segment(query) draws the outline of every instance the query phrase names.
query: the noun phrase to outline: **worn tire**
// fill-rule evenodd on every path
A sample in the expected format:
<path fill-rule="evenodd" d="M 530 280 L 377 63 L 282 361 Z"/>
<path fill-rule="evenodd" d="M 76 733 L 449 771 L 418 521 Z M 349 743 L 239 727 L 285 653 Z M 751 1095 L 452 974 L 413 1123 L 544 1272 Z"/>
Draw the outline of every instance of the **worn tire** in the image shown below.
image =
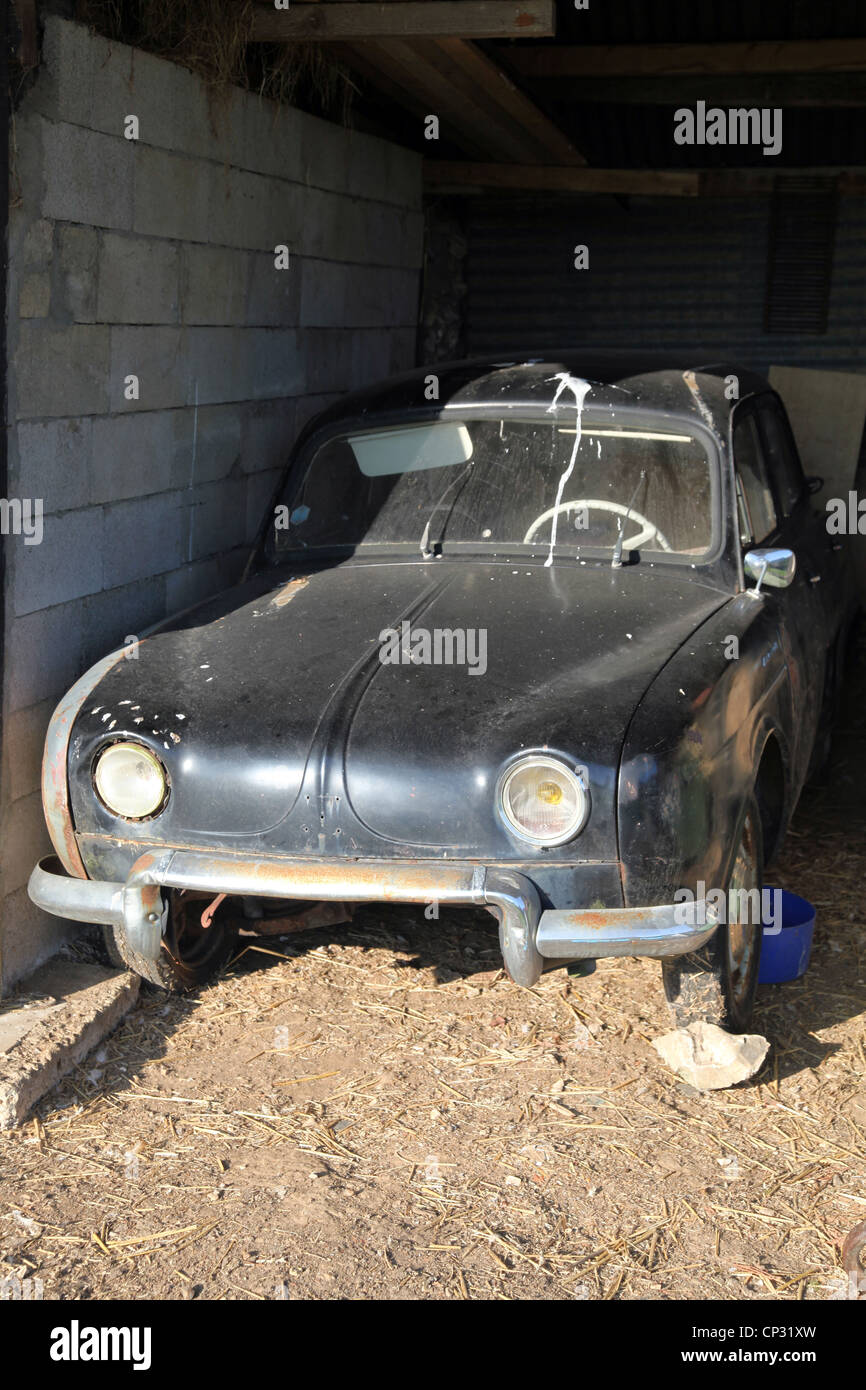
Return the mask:
<path fill-rule="evenodd" d="M 200 986 L 215 975 L 229 960 L 234 951 L 238 934 L 238 927 L 219 910 L 207 931 L 185 932 L 183 914 L 173 893 L 166 934 L 163 939 L 159 957 L 153 960 L 135 951 L 130 944 L 125 930 L 118 926 L 103 926 L 103 932 L 107 953 L 112 963 L 119 967 L 131 970 L 153 985 L 171 993 L 186 993 Z M 193 904 L 193 912 L 204 908 L 206 901 L 199 899 Z"/>
<path fill-rule="evenodd" d="M 699 951 L 662 962 L 663 985 L 670 1010 L 677 1027 L 685 1027 L 692 1022 L 707 1021 L 735 1034 L 747 1031 L 752 1015 L 760 965 L 762 930 L 760 924 L 744 927 L 738 932 L 738 923 L 726 922 L 719 927 L 706 945 Z M 760 814 L 753 795 L 749 800 L 741 823 L 738 852 L 728 887 L 763 888 L 763 844 Z M 751 881 L 743 883 L 742 857 L 745 853 L 751 867 Z"/>

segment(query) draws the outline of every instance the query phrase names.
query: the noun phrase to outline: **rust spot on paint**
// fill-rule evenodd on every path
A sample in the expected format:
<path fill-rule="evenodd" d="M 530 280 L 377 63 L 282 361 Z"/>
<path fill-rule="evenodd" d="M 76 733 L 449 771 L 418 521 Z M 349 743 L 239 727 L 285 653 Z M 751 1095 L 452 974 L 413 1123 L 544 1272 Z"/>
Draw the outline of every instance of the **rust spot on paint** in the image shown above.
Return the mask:
<path fill-rule="evenodd" d="M 534 27 L 536 23 L 536 16 L 525 12 L 521 12 L 516 16 L 515 23 L 517 27 Z"/>

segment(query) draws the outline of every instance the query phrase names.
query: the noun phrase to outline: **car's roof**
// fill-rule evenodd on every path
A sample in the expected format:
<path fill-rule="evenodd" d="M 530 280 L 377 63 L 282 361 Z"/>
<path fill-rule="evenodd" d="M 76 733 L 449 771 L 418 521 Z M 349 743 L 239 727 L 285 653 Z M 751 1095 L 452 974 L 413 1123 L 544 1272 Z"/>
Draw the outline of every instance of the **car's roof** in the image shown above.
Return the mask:
<path fill-rule="evenodd" d="M 508 354 L 490 358 L 464 360 L 419 368 L 348 394 L 309 423 L 314 429 L 350 418 L 389 416 L 411 411 L 481 409 L 485 407 L 536 410 L 551 403 L 564 374 L 575 381 L 589 382 L 591 388 L 585 398 L 585 408 L 613 409 L 626 405 L 700 419 L 725 439 L 731 410 L 743 398 L 771 390 L 767 380 L 749 369 L 730 363 L 694 363 L 690 358 L 616 353 L 581 354 L 574 350 L 534 355 Z M 560 395 L 560 407 L 567 409 L 575 405 L 575 396 L 566 383 Z M 736 377 L 736 391 L 730 380 Z"/>

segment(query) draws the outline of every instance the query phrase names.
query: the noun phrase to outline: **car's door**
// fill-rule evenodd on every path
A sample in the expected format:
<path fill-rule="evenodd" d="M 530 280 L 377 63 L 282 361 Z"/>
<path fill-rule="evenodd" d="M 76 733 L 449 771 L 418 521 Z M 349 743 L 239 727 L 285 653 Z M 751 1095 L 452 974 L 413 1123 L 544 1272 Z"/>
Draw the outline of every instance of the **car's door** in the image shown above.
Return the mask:
<path fill-rule="evenodd" d="M 768 469 L 781 514 L 788 524 L 791 543 L 800 563 L 808 568 L 810 581 L 815 588 L 825 621 L 824 642 L 828 647 L 839 629 L 846 606 L 848 577 L 847 558 L 843 540 L 828 533 L 825 514 L 814 510 L 809 504 L 807 487 L 795 440 L 781 400 L 776 395 L 765 395 L 756 404 L 756 413 Z"/>
<path fill-rule="evenodd" d="M 790 732 L 793 779 L 798 789 L 805 778 L 819 717 L 826 661 L 825 620 L 816 577 L 816 539 L 810 521 L 804 482 L 800 499 L 769 468 L 759 419 L 760 405 L 748 401 L 735 415 L 733 434 L 734 461 L 737 484 L 740 538 L 743 551 L 778 547 L 792 549 L 796 558 L 796 573 L 788 589 L 762 587 L 764 605 L 775 621 L 789 674 L 792 698 L 792 727 Z"/>

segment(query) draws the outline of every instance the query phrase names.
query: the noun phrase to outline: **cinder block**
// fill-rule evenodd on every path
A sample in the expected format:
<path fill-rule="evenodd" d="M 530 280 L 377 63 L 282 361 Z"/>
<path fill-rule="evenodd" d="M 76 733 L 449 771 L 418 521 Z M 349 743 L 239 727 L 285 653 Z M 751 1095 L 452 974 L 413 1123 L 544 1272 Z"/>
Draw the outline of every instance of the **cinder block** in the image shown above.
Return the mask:
<path fill-rule="evenodd" d="M 96 504 L 105 503 L 162 492 L 172 485 L 175 411 L 136 411 L 126 415 L 96 417 L 92 424 L 92 456 L 89 500 Z"/>
<path fill-rule="evenodd" d="M 253 93 L 241 93 L 241 116 L 237 127 L 242 135 L 242 145 L 232 162 L 243 168 L 286 180 L 301 182 L 304 178 L 303 141 L 305 114 L 297 108 L 268 101 Z"/>
<path fill-rule="evenodd" d="M 16 617 L 94 592 L 102 588 L 102 513 L 97 509 L 84 509 L 44 518 L 42 544 L 26 545 L 23 537 L 8 538 L 7 566 L 11 560 L 13 608 Z"/>
<path fill-rule="evenodd" d="M 8 793 L 10 801 L 14 802 L 18 799 L 40 791 L 41 779 L 41 764 L 46 728 L 58 700 L 52 696 L 29 708 L 13 712 L 7 716 L 6 733 L 6 744 L 8 751 Z"/>
<path fill-rule="evenodd" d="M 47 271 L 39 271 L 26 274 L 21 278 L 18 300 L 18 313 L 20 318 L 42 318 L 48 315 L 50 304 L 50 278 Z"/>
<path fill-rule="evenodd" d="M 211 165 L 209 229 L 211 243 L 253 250 L 271 249 L 278 244 L 285 244 L 292 248 L 297 244 L 305 213 L 303 191 L 296 185 L 235 168 Z"/>
<path fill-rule="evenodd" d="M 192 325 L 234 325 L 243 322 L 249 259 L 244 251 L 227 247 L 192 245 L 183 248 L 182 322 Z"/>
<path fill-rule="evenodd" d="M 387 330 L 361 329 L 345 335 L 351 339 L 352 357 L 350 387 L 356 389 L 375 382 L 388 376 L 390 367 L 391 333 Z"/>
<path fill-rule="evenodd" d="M 8 894 L 26 886 L 34 864 L 38 858 L 53 851 L 45 825 L 40 792 L 38 790 L 20 798 L 8 808 L 4 820 L 4 831 L 0 848 L 0 861 L 4 886 Z"/>
<path fill-rule="evenodd" d="M 211 104 L 207 87 L 199 78 L 176 63 L 135 48 L 128 81 L 123 84 L 122 71 L 119 92 L 113 94 L 110 81 L 101 102 L 98 78 L 94 90 L 94 120 L 108 119 L 121 101 L 124 105 L 124 112 L 138 115 L 141 144 L 206 158 L 219 159 L 226 156 L 226 140 L 219 141 L 211 122 Z M 230 91 L 224 97 L 222 93 L 213 101 L 213 113 L 221 114 L 224 106 L 232 104 Z"/>
<path fill-rule="evenodd" d="M 25 320 L 21 322 L 18 346 L 13 358 L 15 371 L 14 413 L 19 418 L 91 414 L 106 411 L 108 400 L 109 329 L 99 326 L 69 325 L 58 327 L 44 320 Z"/>
<path fill-rule="evenodd" d="M 10 212 L 10 253 L 15 254 L 17 249 L 16 258 L 24 269 L 48 269 L 53 257 L 53 243 L 54 223 L 47 219 L 40 218 L 22 225 L 20 235 L 13 244 L 12 232 L 16 210 Z"/>
<path fill-rule="evenodd" d="M 92 417 L 85 416 L 44 422 L 21 422 L 17 428 L 17 455 L 10 460 L 11 496 L 42 498 L 45 513 L 65 512 L 85 505 L 88 500 Z"/>
<path fill-rule="evenodd" d="M 249 360 L 249 339 L 251 330 L 222 327 L 193 327 L 184 330 L 184 351 L 187 380 L 185 404 L 202 405 L 249 398 L 252 394 L 252 366 Z"/>
<path fill-rule="evenodd" d="M 417 329 L 413 327 L 393 330 L 390 335 L 390 347 L 389 374 L 396 374 L 413 369 L 418 364 L 417 349 Z"/>
<path fill-rule="evenodd" d="M 259 329 L 248 329 L 242 338 L 246 346 L 245 363 L 250 363 L 252 370 L 252 388 L 247 394 L 249 399 L 260 400 L 271 398 L 298 396 L 303 390 L 305 381 L 305 364 L 300 345 L 300 332 L 293 329 Z"/>
<path fill-rule="evenodd" d="M 257 535 L 264 516 L 283 474 L 283 469 L 278 468 L 251 475 L 248 480 L 246 526 L 246 541 L 251 544 Z"/>
<path fill-rule="evenodd" d="M 186 354 L 190 383 L 187 401 L 192 403 L 197 385 L 199 405 L 236 400 L 247 400 L 298 394 L 303 389 L 304 373 L 295 330 L 264 329 L 192 328 L 186 332 L 187 349 Z"/>
<path fill-rule="evenodd" d="M 350 144 L 346 130 L 342 127 L 315 116 L 299 112 L 301 128 L 302 182 L 308 185 L 341 193 L 346 192 L 349 182 Z"/>
<path fill-rule="evenodd" d="M 311 188 L 302 192 L 305 214 L 296 243 L 300 254 L 314 258 L 337 261 L 363 261 L 374 259 L 369 244 L 364 241 L 366 226 L 366 204 L 323 190 Z"/>
<path fill-rule="evenodd" d="M 7 671 L 7 696 L 10 710 L 26 708 L 49 696 L 58 700 L 84 669 L 82 638 L 83 626 L 82 607 L 78 600 L 12 619 L 8 628 L 6 661 Z"/>
<path fill-rule="evenodd" d="M 175 98 L 176 124 L 171 147 L 189 154 L 224 164 L 243 166 L 245 108 L 250 96 L 239 88 L 231 87 L 213 92 L 194 74 L 172 64 L 175 70 Z"/>
<path fill-rule="evenodd" d="M 53 223 L 43 216 L 42 203 L 44 188 L 43 151 L 43 133 L 46 123 L 35 113 L 28 115 L 20 111 L 16 115 L 14 138 L 15 169 L 11 173 L 10 192 L 14 206 L 10 207 L 8 215 L 8 240 L 10 272 L 25 265 L 24 253 L 32 253 L 36 250 L 30 237 L 30 229 L 46 223 L 51 228 L 50 239 L 53 239 Z M 51 245 L 47 259 L 28 262 L 28 268 L 44 268 L 51 262 Z"/>
<path fill-rule="evenodd" d="M 239 477 L 196 486 L 185 498 L 189 502 L 190 510 L 188 521 L 190 532 L 187 557 L 194 561 L 230 550 L 245 540 L 246 522 L 246 500 L 247 478 Z"/>
<path fill-rule="evenodd" d="M 345 135 L 347 150 L 347 169 L 346 192 L 355 197 L 393 201 L 388 197 L 389 171 L 388 153 L 390 146 L 387 142 L 356 131 L 347 131 Z"/>
<path fill-rule="evenodd" d="M 44 187 L 41 212 L 46 217 L 94 226 L 128 230 L 132 226 L 133 162 L 135 151 L 132 143 L 73 125 L 42 122 L 42 134 L 44 169 Z"/>
<path fill-rule="evenodd" d="M 422 212 L 405 212 L 404 217 L 404 257 L 401 263 L 408 268 L 418 270 L 422 266 L 424 245 L 424 218 Z"/>
<path fill-rule="evenodd" d="M 40 67 L 37 80 L 27 93 L 22 104 L 24 111 L 36 111 L 55 121 L 66 121 L 84 127 L 90 126 L 94 67 L 103 65 L 109 58 L 110 46 L 106 40 L 97 36 L 84 25 L 75 24 L 55 14 L 45 14 Z"/>
<path fill-rule="evenodd" d="M 243 424 L 241 448 L 241 469 L 247 473 L 255 473 L 285 467 L 296 437 L 296 410 L 299 402 L 295 400 L 281 400 L 251 407 Z"/>
<path fill-rule="evenodd" d="M 112 42 L 104 60 L 94 65 L 90 123 L 94 129 L 123 136 L 125 119 L 129 115 L 135 115 L 139 122 L 139 139 L 141 143 L 162 147 L 170 146 L 175 135 L 176 115 L 176 81 L 177 65 L 130 46 Z"/>
<path fill-rule="evenodd" d="M 383 202 L 391 202 L 419 213 L 423 206 L 423 160 L 422 155 L 393 142 L 384 142 L 386 147 L 386 157 L 387 175 L 386 184 L 379 195 Z"/>
<path fill-rule="evenodd" d="M 97 319 L 103 323 L 144 324 L 177 323 L 179 315 L 179 251 L 174 245 L 153 238 L 127 237 L 105 232 L 100 249 L 97 306 Z"/>
<path fill-rule="evenodd" d="M 185 405 L 189 393 L 191 376 L 183 331 L 177 327 L 145 326 L 114 326 L 101 331 L 110 332 L 111 360 L 110 392 L 111 410 L 119 413 L 163 409 Z M 138 376 L 139 398 L 136 402 L 125 398 L 125 380 L 130 375 Z"/>
<path fill-rule="evenodd" d="M 363 228 L 361 234 L 361 245 L 370 249 L 367 255 L 346 258 L 368 260 L 374 264 L 413 268 L 420 267 L 423 250 L 423 219 L 420 213 L 416 213 L 381 203 L 366 202 L 360 206 Z"/>
<path fill-rule="evenodd" d="M 289 267 L 284 269 L 277 269 L 273 250 L 249 253 L 249 280 L 245 318 L 246 324 L 251 326 L 290 327 L 299 323 L 303 260 L 290 252 Z"/>
<path fill-rule="evenodd" d="M 159 575 L 127 585 L 106 590 L 85 599 L 81 605 L 83 669 L 86 669 L 106 655 L 121 648 L 126 638 L 132 636 L 142 637 L 148 627 L 165 616 L 165 575 Z"/>
<path fill-rule="evenodd" d="M 219 591 L 222 586 L 218 563 L 213 558 L 184 565 L 178 570 L 165 576 L 166 590 L 166 609 L 169 614 L 179 613 Z"/>
<path fill-rule="evenodd" d="M 211 238 L 211 214 L 210 209 L 211 187 L 217 176 L 218 166 L 141 145 L 134 150 L 135 182 L 133 229 L 141 234 L 195 242 L 208 242 Z"/>
<path fill-rule="evenodd" d="M 172 432 L 172 487 L 182 489 L 227 477 L 238 463 L 241 450 L 241 422 L 242 406 L 231 403 L 223 405 L 208 405 L 171 412 Z"/>
<path fill-rule="evenodd" d="M 183 518 L 180 495 L 175 492 L 166 492 L 154 497 L 118 503 L 105 508 L 103 548 L 104 554 L 104 587 L 109 589 L 176 569 L 183 559 L 182 538 Z"/>
<path fill-rule="evenodd" d="M 306 258 L 302 261 L 300 274 L 301 284 L 300 323 L 304 327 L 343 327 L 348 325 L 347 314 L 347 298 L 350 280 L 368 274 L 367 267 L 349 266 L 338 262 Z"/>
<path fill-rule="evenodd" d="M 93 322 L 96 317 L 96 299 L 98 234 L 93 228 L 62 224 L 57 230 L 57 267 L 55 283 L 54 317 L 61 319 L 70 319 L 77 322 Z"/>
<path fill-rule="evenodd" d="M 417 272 L 394 268 L 351 265 L 346 268 L 345 286 L 346 290 L 342 323 L 346 327 L 380 327 L 403 326 L 415 323 L 418 313 L 419 278 Z"/>
<path fill-rule="evenodd" d="M 5 896 L 0 903 L 4 928 L 4 943 L 0 994 L 4 994 L 16 983 L 55 954 L 77 928 L 36 908 L 29 900 L 25 886 Z M 16 1122 L 16 1117 L 23 1118 L 29 1105 L 33 1103 L 33 1093 L 28 1093 L 25 1086 L 17 1086 L 15 1076 L 11 1076 L 8 1061 L 4 1058 L 3 1077 L 0 1081 L 0 1128 L 7 1128 Z M 42 1084 L 42 1090 L 36 1090 L 35 1096 L 45 1093 L 44 1074 L 34 1070 L 31 1074 L 37 1086 Z"/>
<path fill-rule="evenodd" d="M 302 330 L 300 336 L 304 367 L 304 393 L 319 394 L 327 392 L 342 392 L 350 389 L 353 372 L 353 345 L 354 335 L 340 330 L 312 328 Z"/>

